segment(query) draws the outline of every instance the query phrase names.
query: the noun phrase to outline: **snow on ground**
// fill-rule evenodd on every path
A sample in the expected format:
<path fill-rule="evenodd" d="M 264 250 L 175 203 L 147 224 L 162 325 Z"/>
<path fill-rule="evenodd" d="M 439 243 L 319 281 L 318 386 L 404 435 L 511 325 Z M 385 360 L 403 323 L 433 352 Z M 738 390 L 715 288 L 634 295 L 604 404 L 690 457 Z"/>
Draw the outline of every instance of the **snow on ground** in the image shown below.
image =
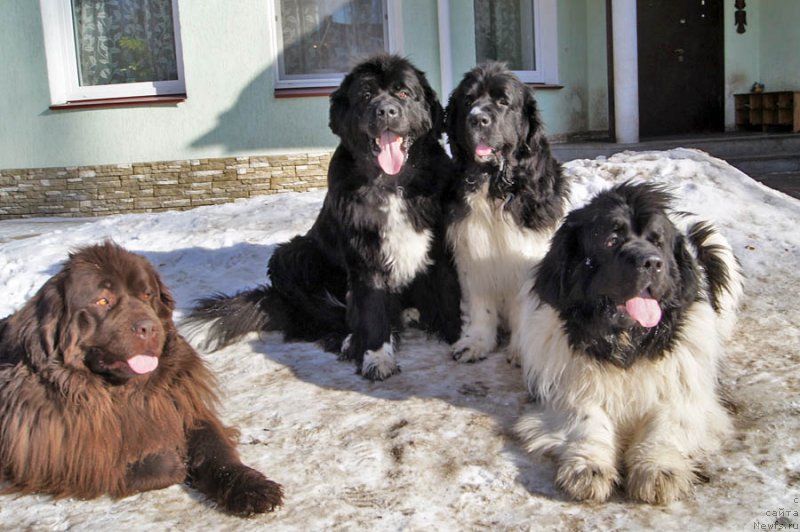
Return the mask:
<path fill-rule="evenodd" d="M 250 337 L 221 351 L 202 355 L 219 377 L 224 421 L 241 428 L 240 451 L 244 460 L 285 486 L 286 502 L 276 513 L 243 519 L 221 514 L 198 493 L 180 485 L 119 500 L 55 500 L 47 496 L 0 496 L 0 528 L 18 530 L 319 530 L 643 530 L 757 530 L 768 526 L 800 527 L 800 332 L 800 274 L 800 202 L 761 185 L 724 162 L 694 150 L 678 149 L 665 152 L 621 153 L 607 159 L 571 161 L 564 168 L 573 179 L 574 204 L 582 204 L 593 193 L 625 179 L 650 179 L 670 185 L 679 199 L 676 206 L 713 220 L 730 240 L 747 274 L 746 295 L 738 330 L 729 345 L 724 383 L 738 408 L 736 433 L 711 467 L 711 482 L 697 487 L 694 497 L 662 508 L 636 504 L 619 495 L 606 504 L 590 505 L 568 501 L 553 487 L 553 465 L 527 456 L 509 429 L 529 405 L 518 369 L 510 367 L 501 353 L 475 365 L 460 365 L 449 359 L 447 346 L 413 330 L 404 333 L 399 359 L 404 372 L 382 383 L 371 383 L 354 374 L 354 367 L 308 343 L 283 343 L 277 334 Z M 177 298 L 179 319 L 198 297 L 214 292 L 244 289 L 265 281 L 265 266 L 274 246 L 311 226 L 324 192 L 263 197 L 228 205 L 159 214 L 115 216 L 79 222 L 0 221 L 0 317 L 16 310 L 56 271 L 71 249 L 110 238 L 152 260 Z"/>

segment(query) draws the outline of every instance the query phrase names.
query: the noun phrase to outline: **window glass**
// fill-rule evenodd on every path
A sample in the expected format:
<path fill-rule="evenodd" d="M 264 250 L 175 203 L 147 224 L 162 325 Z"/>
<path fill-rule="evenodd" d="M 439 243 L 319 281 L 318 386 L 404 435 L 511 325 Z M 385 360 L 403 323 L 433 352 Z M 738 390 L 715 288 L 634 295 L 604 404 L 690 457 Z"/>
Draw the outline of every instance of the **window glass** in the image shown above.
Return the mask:
<path fill-rule="evenodd" d="M 474 0 L 475 22 L 476 58 L 478 63 L 490 60 L 505 61 L 511 70 L 518 71 L 536 70 L 535 20 L 531 0 Z"/>
<path fill-rule="evenodd" d="M 385 0 L 278 0 L 279 37 L 280 41 L 279 76 L 281 80 L 317 79 L 341 76 L 353 66 L 353 59 L 388 50 L 388 36 Z"/>
<path fill-rule="evenodd" d="M 185 90 L 177 0 L 40 0 L 51 102 L 56 105 L 95 100 L 173 95 L 185 96 Z"/>
<path fill-rule="evenodd" d="M 473 0 L 476 63 L 492 60 L 503 61 L 526 83 L 558 83 L 558 73 L 557 0 Z"/>
<path fill-rule="evenodd" d="M 71 0 L 78 71 L 79 86 L 89 86 L 174 80 L 178 79 L 172 0 Z"/>

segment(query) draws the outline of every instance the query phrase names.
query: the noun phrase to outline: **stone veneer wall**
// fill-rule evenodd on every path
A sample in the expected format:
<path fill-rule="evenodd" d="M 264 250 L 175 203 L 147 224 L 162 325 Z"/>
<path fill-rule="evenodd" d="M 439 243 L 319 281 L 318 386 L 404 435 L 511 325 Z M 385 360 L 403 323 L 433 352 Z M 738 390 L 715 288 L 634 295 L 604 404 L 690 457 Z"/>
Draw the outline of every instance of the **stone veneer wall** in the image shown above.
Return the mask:
<path fill-rule="evenodd" d="M 265 156 L 246 156 L 223 158 L 92 166 L 9 170 L 0 170 L 0 219 L 55 216 L 68 217 L 88 217 L 115 214 L 157 212 L 169 210 L 183 210 L 201 206 L 227 203 L 239 199 L 287 191 L 307 191 L 327 187 L 326 177 L 331 152 L 324 153 Z"/>

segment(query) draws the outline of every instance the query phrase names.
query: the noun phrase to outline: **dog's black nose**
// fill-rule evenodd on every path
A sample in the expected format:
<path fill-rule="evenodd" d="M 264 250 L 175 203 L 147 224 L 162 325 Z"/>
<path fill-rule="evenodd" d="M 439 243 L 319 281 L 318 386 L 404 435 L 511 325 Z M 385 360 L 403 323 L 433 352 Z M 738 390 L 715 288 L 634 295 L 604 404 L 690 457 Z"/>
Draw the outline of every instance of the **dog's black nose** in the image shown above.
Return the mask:
<path fill-rule="evenodd" d="M 491 118 L 487 113 L 483 112 L 474 112 L 470 114 L 468 119 L 470 127 L 488 127 L 491 123 Z"/>
<path fill-rule="evenodd" d="M 154 320 L 146 319 L 135 322 L 132 326 L 132 329 L 135 334 L 143 338 L 148 338 L 153 335 L 155 325 Z"/>
<path fill-rule="evenodd" d="M 661 257 L 655 254 L 649 254 L 640 257 L 638 266 L 646 271 L 657 272 L 661 271 L 662 267 L 662 262 Z"/>
<path fill-rule="evenodd" d="M 398 117 L 400 114 L 400 107 L 393 103 L 389 102 L 385 102 L 377 107 L 376 112 L 376 117 L 381 118 L 389 119 Z"/>

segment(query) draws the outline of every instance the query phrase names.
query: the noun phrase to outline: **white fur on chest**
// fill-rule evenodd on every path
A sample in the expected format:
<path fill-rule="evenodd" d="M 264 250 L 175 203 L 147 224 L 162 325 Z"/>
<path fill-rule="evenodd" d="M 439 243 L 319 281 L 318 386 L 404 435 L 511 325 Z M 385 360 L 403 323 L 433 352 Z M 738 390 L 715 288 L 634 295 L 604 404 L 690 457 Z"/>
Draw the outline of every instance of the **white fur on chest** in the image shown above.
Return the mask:
<path fill-rule="evenodd" d="M 539 261 L 546 252 L 552 231 L 534 231 L 517 225 L 509 213 L 504 212 L 502 202 L 493 200 L 488 197 L 488 184 L 466 198 L 471 211 L 466 217 L 448 228 L 448 239 L 454 251 L 460 277 L 464 279 L 469 278 L 475 283 L 486 287 L 487 291 L 507 297 L 516 294 L 522 282 L 529 277 L 531 267 Z"/>
<path fill-rule="evenodd" d="M 387 282 L 390 289 L 395 289 L 405 286 L 421 271 L 431 263 L 429 252 L 432 236 L 430 228 L 418 232 L 412 224 L 407 215 L 407 207 L 405 201 L 400 197 L 394 194 L 389 196 L 387 203 L 381 208 L 387 214 L 387 220 L 381 232 L 381 251 L 382 257 L 389 271 Z"/>
<path fill-rule="evenodd" d="M 596 361 L 588 355 L 575 351 L 570 345 L 562 322 L 555 309 L 529 296 L 520 318 L 527 324 L 515 340 L 522 355 L 521 360 L 524 378 L 531 392 L 547 403 L 555 404 L 557 408 L 573 409 L 592 404 L 603 409 L 621 433 L 636 426 L 656 409 L 679 408 L 687 413 L 697 410 L 699 416 L 719 409 L 716 400 L 717 375 L 721 347 L 714 331 L 716 315 L 708 303 L 696 302 L 688 309 L 675 346 L 661 358 L 651 361 L 643 359 L 630 368 L 624 369 Z M 726 429 L 724 417 L 720 427 L 708 427 L 719 431 Z"/>

